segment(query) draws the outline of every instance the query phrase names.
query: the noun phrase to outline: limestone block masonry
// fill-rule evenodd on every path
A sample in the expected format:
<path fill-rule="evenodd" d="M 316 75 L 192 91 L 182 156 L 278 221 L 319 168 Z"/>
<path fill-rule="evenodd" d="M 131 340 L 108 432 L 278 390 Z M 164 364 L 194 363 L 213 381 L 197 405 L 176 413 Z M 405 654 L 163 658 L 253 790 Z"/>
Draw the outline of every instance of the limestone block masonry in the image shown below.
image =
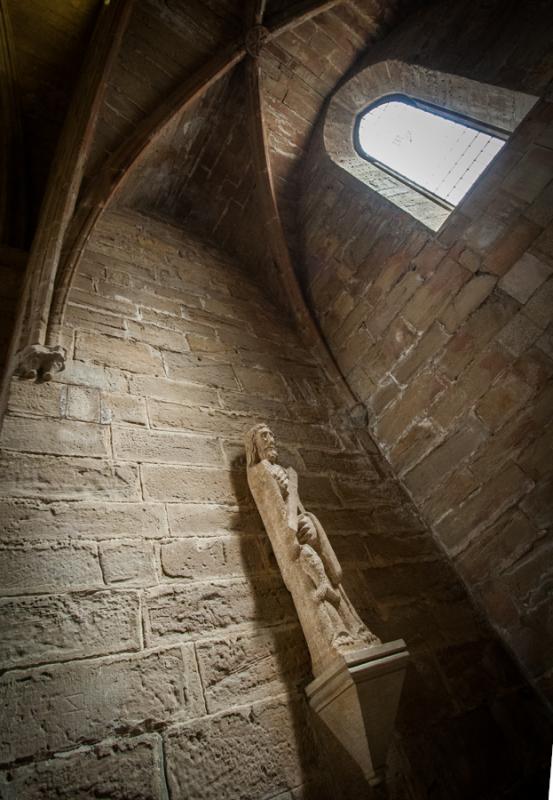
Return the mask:
<path fill-rule="evenodd" d="M 279 440 L 281 463 L 300 472 L 302 501 L 319 520 L 343 569 L 342 584 L 364 625 L 383 641 L 406 640 L 411 656 L 388 758 L 388 786 L 391 798 L 453 797 L 497 797 L 520 789 L 539 797 L 542 764 L 548 759 L 547 727 L 537 703 L 514 664 L 471 605 L 465 591 L 369 438 L 342 416 L 332 383 L 261 288 L 229 256 L 169 225 L 121 209 L 106 212 L 86 250 L 71 295 L 63 339 L 68 365 L 48 383 L 13 380 L 0 457 L 0 604 L 1 632 L 0 797 L 4 800 L 86 800 L 98 793 L 113 800 L 277 800 L 356 798 L 354 769 L 339 785 L 317 742 L 303 689 L 311 678 L 309 657 L 294 609 L 246 484 L 243 437 L 252 423 L 267 422 Z"/>

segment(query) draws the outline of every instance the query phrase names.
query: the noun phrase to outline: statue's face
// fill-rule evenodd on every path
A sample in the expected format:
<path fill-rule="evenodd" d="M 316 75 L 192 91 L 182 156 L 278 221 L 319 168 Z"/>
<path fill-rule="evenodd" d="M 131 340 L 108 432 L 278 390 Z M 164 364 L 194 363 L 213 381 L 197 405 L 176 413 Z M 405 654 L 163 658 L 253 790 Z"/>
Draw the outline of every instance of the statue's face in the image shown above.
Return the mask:
<path fill-rule="evenodd" d="M 258 453 L 261 460 L 267 460 L 271 463 L 275 463 L 278 457 L 278 453 L 276 449 L 274 436 L 271 430 L 267 427 L 263 427 L 256 434 L 255 440 Z"/>

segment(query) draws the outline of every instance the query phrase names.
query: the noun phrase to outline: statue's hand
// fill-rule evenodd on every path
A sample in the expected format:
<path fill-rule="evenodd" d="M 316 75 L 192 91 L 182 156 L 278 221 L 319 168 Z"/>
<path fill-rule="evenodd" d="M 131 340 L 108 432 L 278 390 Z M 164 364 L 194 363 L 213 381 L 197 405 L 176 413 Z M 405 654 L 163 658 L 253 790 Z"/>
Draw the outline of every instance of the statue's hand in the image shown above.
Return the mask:
<path fill-rule="evenodd" d="M 301 515 L 298 520 L 298 532 L 297 536 L 298 540 L 301 544 L 308 544 L 312 546 L 317 542 L 317 531 L 311 519 L 305 515 Z"/>

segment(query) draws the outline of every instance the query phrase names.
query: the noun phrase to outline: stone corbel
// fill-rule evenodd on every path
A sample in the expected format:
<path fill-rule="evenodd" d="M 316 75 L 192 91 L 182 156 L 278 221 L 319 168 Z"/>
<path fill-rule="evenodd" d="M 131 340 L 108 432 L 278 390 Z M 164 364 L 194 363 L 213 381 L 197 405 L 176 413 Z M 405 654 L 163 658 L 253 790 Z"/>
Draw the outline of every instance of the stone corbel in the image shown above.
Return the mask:
<path fill-rule="evenodd" d="M 59 346 L 49 346 L 37 344 L 25 346 L 17 355 L 15 361 L 14 375 L 22 380 L 32 380 L 38 383 L 43 382 L 50 381 L 56 373 L 63 371 L 65 367 L 66 355 L 65 347 Z"/>
<path fill-rule="evenodd" d="M 310 706 L 331 734 L 349 754 L 360 768 L 365 779 L 372 786 L 379 784 L 385 779 L 386 757 L 391 738 L 409 656 L 404 640 L 396 641 L 345 653 L 305 688 Z"/>

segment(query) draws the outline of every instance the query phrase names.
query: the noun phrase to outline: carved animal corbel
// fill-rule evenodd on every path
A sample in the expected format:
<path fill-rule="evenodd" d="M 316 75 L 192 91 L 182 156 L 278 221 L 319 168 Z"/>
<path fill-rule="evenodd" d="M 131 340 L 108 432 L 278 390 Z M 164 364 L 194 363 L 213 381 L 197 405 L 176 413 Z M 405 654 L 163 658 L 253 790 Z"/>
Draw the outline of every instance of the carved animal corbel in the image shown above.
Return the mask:
<path fill-rule="evenodd" d="M 54 374 L 61 372 L 65 368 L 66 354 L 65 348 L 61 346 L 48 346 L 36 344 L 26 346 L 16 357 L 16 363 L 14 371 L 14 375 L 18 377 L 22 380 L 33 380 L 37 382 L 46 382 L 52 380 Z"/>

